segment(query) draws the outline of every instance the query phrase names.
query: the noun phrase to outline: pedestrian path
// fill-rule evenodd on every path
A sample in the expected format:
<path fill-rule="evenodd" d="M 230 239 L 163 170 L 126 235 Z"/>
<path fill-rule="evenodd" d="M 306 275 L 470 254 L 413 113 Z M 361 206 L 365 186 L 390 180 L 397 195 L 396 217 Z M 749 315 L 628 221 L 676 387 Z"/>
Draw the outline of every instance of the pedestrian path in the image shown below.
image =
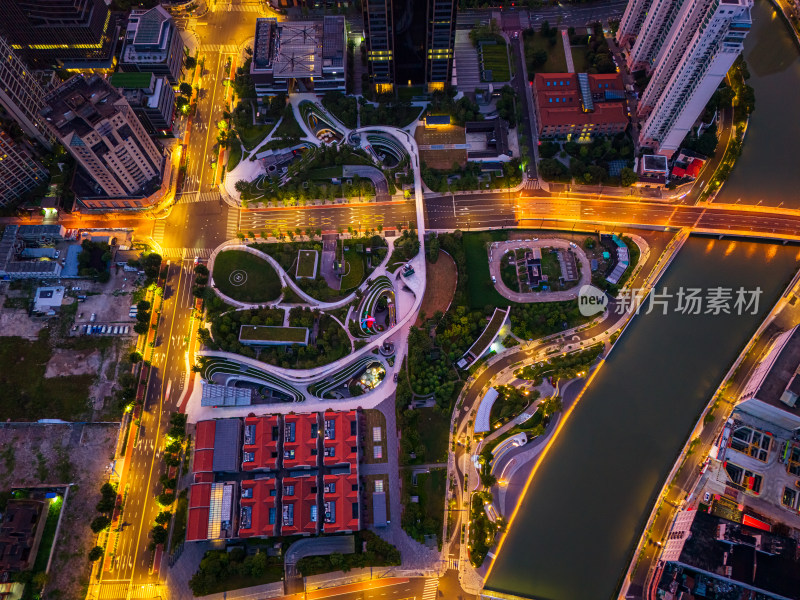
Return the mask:
<path fill-rule="evenodd" d="M 200 52 L 219 52 L 229 54 L 234 54 L 238 53 L 238 46 L 233 44 L 226 45 L 212 44 L 204 44 L 200 46 Z"/>
<path fill-rule="evenodd" d="M 166 225 L 166 221 L 162 219 L 154 221 L 153 231 L 151 236 L 153 240 L 159 245 L 163 242 Z"/>
<path fill-rule="evenodd" d="M 473 92 L 476 88 L 480 87 L 481 80 L 480 75 L 480 69 L 477 52 L 469 38 L 469 30 L 457 30 L 454 50 L 455 62 L 457 69 L 457 77 L 458 81 L 457 86 L 459 90 Z"/>
<path fill-rule="evenodd" d="M 228 11 L 229 12 L 261 12 L 262 8 L 259 4 L 239 4 L 235 5 L 229 4 L 219 4 L 216 9 L 216 12 Z"/>
<path fill-rule="evenodd" d="M 218 202 L 222 198 L 218 191 L 199 193 L 195 191 L 193 192 L 184 193 L 178 196 L 176 203 L 179 204 L 193 203 L 208 202 Z"/>
<path fill-rule="evenodd" d="M 541 187 L 539 180 L 534 178 L 535 179 L 530 179 L 526 180 L 525 185 L 524 183 L 523 189 L 532 189 L 530 190 L 540 189 Z"/>
<path fill-rule="evenodd" d="M 434 600 L 437 598 L 438 586 L 438 579 L 434 578 L 426 579 L 425 584 L 423 589 L 422 600 Z"/>
<path fill-rule="evenodd" d="M 101 583 L 98 595 L 98 600 L 113 600 L 127 597 L 129 585 L 129 582 L 125 582 L 121 583 Z"/>
<path fill-rule="evenodd" d="M 228 209 L 226 229 L 226 238 L 231 239 L 236 237 L 239 230 L 239 217 L 240 211 Z"/>
<path fill-rule="evenodd" d="M 575 73 L 575 70 L 568 31 L 568 30 L 562 28 L 561 32 L 568 73 Z"/>
<path fill-rule="evenodd" d="M 162 248 L 161 254 L 162 258 L 169 259 L 193 259 L 194 257 L 198 257 L 202 259 L 209 259 L 213 251 L 213 248 L 207 248 L 193 247 L 191 248 Z"/>

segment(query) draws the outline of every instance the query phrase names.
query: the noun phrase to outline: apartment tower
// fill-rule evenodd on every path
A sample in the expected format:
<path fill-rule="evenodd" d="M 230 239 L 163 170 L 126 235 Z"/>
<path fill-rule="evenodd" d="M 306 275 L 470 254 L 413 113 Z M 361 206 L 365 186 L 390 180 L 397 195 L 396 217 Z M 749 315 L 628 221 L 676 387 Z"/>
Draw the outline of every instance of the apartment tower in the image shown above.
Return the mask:
<path fill-rule="evenodd" d="M 45 123 L 38 113 L 44 104 L 45 91 L 39 82 L 13 50 L 7 40 L 0 35 L 0 54 L 4 58 L 0 63 L 0 104 L 5 110 L 20 126 L 27 135 L 36 139 L 48 149 L 52 148 L 52 137 Z"/>
<path fill-rule="evenodd" d="M 36 187 L 47 180 L 48 173 L 41 165 L 37 163 L 31 150 L 27 145 L 26 139 L 15 141 L 0 126 L 0 206 L 4 206 L 17 199 L 24 193 Z"/>
<path fill-rule="evenodd" d="M 670 156 L 677 150 L 742 50 L 744 40 L 751 27 L 750 11 L 753 0 L 685 0 L 679 10 L 654 64 L 653 74 L 639 104 L 639 113 L 644 122 L 640 131 L 640 144 L 657 148 L 658 153 Z"/>
<path fill-rule="evenodd" d="M 38 68 L 57 67 L 109 66 L 113 55 L 114 29 L 109 8 L 103 0 L 0 0 L 0 9 L 4 17 L 0 21 L 0 32 L 28 63 Z"/>
<path fill-rule="evenodd" d="M 96 184 L 98 193 L 110 198 L 141 197 L 148 185 L 160 180 L 163 172 L 165 160 L 137 117 L 125 97 L 98 74 L 87 77 L 76 75 L 60 86 L 46 98 L 42 114 L 51 130 Z M 122 208 L 138 208 L 144 206 L 139 200 L 107 205 Z"/>
<path fill-rule="evenodd" d="M 456 16 L 456 0 L 411 0 L 404 2 L 389 0 L 364 0 L 363 8 L 370 82 L 380 94 L 392 92 L 397 85 L 424 85 L 429 92 L 442 91 L 451 79 L 454 48 Z"/>

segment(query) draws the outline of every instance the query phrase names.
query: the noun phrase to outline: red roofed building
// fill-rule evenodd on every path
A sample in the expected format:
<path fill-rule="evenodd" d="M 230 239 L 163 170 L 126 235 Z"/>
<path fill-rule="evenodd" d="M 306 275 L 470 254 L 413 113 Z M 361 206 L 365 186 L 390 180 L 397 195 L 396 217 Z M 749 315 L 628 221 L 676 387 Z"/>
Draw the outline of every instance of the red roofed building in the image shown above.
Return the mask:
<path fill-rule="evenodd" d="M 192 472 L 194 475 L 194 482 L 198 483 L 202 481 L 213 481 L 213 467 L 214 447 L 216 423 L 213 419 L 206 421 L 201 421 L 197 423 L 195 435 L 195 448 Z M 211 474 L 211 479 L 209 479 L 207 474 Z"/>
<path fill-rule="evenodd" d="M 575 136 L 579 138 L 589 138 L 595 135 L 611 135 L 625 131 L 629 123 L 623 82 L 620 73 L 605 74 L 565 73 L 537 73 L 534 78 L 533 87 L 534 105 L 539 137 L 560 137 Z"/>
<path fill-rule="evenodd" d="M 356 531 L 360 529 L 359 481 L 356 472 L 351 474 L 329 475 L 324 475 L 323 496 L 324 518 L 323 530 L 327 533 L 346 531 Z"/>
<path fill-rule="evenodd" d="M 231 482 L 203 482 L 190 485 L 187 524 L 186 541 L 192 541 L 229 538 L 234 534 L 233 517 L 234 492 L 235 484 Z"/>
<path fill-rule="evenodd" d="M 317 445 L 319 436 L 317 414 L 288 414 L 284 418 L 283 463 L 283 467 L 287 469 L 302 468 L 309 468 L 317 465 L 317 456 L 318 450 Z"/>
<path fill-rule="evenodd" d="M 241 482 L 239 537 L 267 536 L 277 536 L 277 479 L 270 479 L 247 480 Z"/>
<path fill-rule="evenodd" d="M 204 540 L 208 539 L 208 530 L 210 507 L 210 500 L 212 483 L 199 483 L 190 486 L 190 490 L 187 521 L 186 540 L 191 541 Z"/>
<path fill-rule="evenodd" d="M 274 470 L 278 468 L 279 419 L 276 415 L 257 417 L 246 417 L 244 425 L 244 436 L 242 469 L 246 471 L 255 470 Z"/>
<path fill-rule="evenodd" d="M 317 502 L 318 494 L 316 477 L 284 477 L 282 481 L 282 512 L 281 535 L 308 534 L 315 535 L 318 531 L 318 506 Z"/>
<path fill-rule="evenodd" d="M 358 464 L 358 423 L 356 411 L 342 412 L 326 411 L 324 415 L 323 430 L 323 453 L 325 465 L 332 465 L 342 463 Z"/>

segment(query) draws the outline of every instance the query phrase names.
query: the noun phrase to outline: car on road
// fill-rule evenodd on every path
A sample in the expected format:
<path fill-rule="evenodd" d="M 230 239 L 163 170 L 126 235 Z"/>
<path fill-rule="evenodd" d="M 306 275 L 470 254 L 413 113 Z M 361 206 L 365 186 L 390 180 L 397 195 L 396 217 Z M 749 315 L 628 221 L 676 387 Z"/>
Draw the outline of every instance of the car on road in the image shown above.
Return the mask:
<path fill-rule="evenodd" d="M 704 497 L 704 502 L 708 503 L 710 501 L 711 497 L 711 493 L 709 492 L 705 492 Z"/>
<path fill-rule="evenodd" d="M 491 276 L 491 279 L 492 283 L 496 283 L 496 276 Z"/>
<path fill-rule="evenodd" d="M 194 265 L 197 266 L 200 262 L 200 258 L 199 256 L 195 256 L 194 259 Z"/>

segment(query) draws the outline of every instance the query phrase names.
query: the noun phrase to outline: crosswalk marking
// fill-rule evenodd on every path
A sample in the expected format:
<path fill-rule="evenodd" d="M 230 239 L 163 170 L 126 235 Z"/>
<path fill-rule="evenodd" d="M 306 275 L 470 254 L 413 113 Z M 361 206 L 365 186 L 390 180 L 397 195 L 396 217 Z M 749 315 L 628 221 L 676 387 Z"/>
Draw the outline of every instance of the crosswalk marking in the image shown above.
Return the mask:
<path fill-rule="evenodd" d="M 154 223 L 152 237 L 155 242 L 160 245 L 163 242 L 166 225 L 166 220 L 156 220 Z"/>
<path fill-rule="evenodd" d="M 425 581 L 425 583 L 423 591 L 422 600 L 433 600 L 437 597 L 438 587 L 438 579 L 430 578 Z"/>
<path fill-rule="evenodd" d="M 207 260 L 213 252 L 213 248 L 201 248 L 195 247 L 193 248 L 162 248 L 161 254 L 162 258 L 169 259 L 192 259 L 196 256 Z"/>
<path fill-rule="evenodd" d="M 238 46 L 233 44 L 226 45 L 212 44 L 204 44 L 199 46 L 202 52 L 219 52 L 223 53 L 234 54 L 238 53 Z"/>
<path fill-rule="evenodd" d="M 448 570 L 458 570 L 459 566 L 459 559 L 455 557 L 449 557 L 448 560 Z"/>
<path fill-rule="evenodd" d="M 525 183 L 524 189 L 540 189 L 540 184 L 538 179 L 528 179 Z"/>
<path fill-rule="evenodd" d="M 236 210 L 229 210 L 227 215 L 226 234 L 227 238 L 230 239 L 235 238 L 239 230 L 239 224 L 238 222 L 240 211 Z"/>
<path fill-rule="evenodd" d="M 215 191 L 199 193 L 195 191 L 181 194 L 177 201 L 177 204 L 211 202 L 219 201 L 221 198 L 219 191 Z"/>
<path fill-rule="evenodd" d="M 114 600 L 128 597 L 127 596 L 129 583 L 125 582 L 126 583 L 101 584 L 98 596 L 98 600 Z"/>

